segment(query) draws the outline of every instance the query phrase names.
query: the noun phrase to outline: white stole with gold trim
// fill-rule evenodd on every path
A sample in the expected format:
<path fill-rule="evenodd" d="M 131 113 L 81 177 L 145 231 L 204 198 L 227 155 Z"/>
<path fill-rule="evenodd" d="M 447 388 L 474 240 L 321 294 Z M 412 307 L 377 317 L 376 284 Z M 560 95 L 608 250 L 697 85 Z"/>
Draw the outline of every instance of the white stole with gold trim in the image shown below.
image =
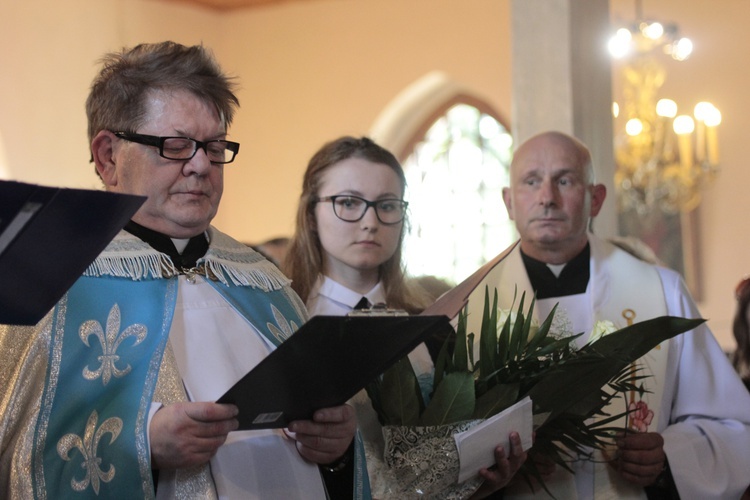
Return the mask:
<path fill-rule="evenodd" d="M 660 277 L 655 267 L 638 259 L 610 244 L 596 238 L 590 238 L 592 256 L 591 289 L 596 320 L 611 320 L 618 328 L 668 314 L 667 306 Z M 664 388 L 669 342 L 664 342 L 636 362 L 633 367 L 633 374 L 638 366 L 642 375 L 649 375 L 642 382 L 647 391 L 642 394 L 632 391 L 627 394 L 627 402 L 621 397 L 614 400 L 609 406 L 611 414 L 632 410 L 628 416 L 614 425 L 638 432 L 655 431 L 661 414 L 660 405 Z M 594 497 L 599 499 L 647 498 L 643 489 L 626 481 L 611 467 L 598 460 L 594 466 Z M 606 459 L 598 451 L 597 458 L 601 460 Z"/>
<path fill-rule="evenodd" d="M 585 308 L 591 308 L 590 316 L 596 321 L 609 320 L 620 328 L 627 326 L 630 321 L 637 322 L 667 314 L 667 307 L 659 274 L 655 268 L 608 243 L 589 234 L 591 250 L 591 276 L 587 292 L 579 297 L 588 299 L 588 305 L 580 304 Z M 467 323 L 467 332 L 479 332 L 486 285 L 491 295 L 497 289 L 499 307 L 507 309 L 526 292 L 526 308 L 534 294 L 523 263 L 519 244 L 509 255 L 489 272 L 482 282 L 470 295 Z M 612 412 L 623 412 L 631 402 L 636 405 L 640 402 L 643 409 L 636 417 L 645 416 L 635 420 L 630 416 L 630 426 L 641 425 L 641 430 L 655 431 L 660 414 L 659 407 L 662 397 L 669 342 L 665 342 L 639 360 L 643 373 L 650 376 L 643 382 L 650 394 L 627 394 L 628 401 L 616 400 Z M 594 467 L 593 485 L 586 488 L 596 499 L 619 498 L 646 498 L 643 489 L 626 482 L 605 463 L 596 463 Z M 546 484 L 556 498 L 569 498 L 579 496 L 572 477 L 564 470 Z M 513 488 L 505 493 L 507 498 L 530 498 L 535 495 L 524 486 L 520 488 Z M 584 477 L 577 477 L 575 482 L 579 484 L 588 480 Z M 625 421 L 615 424 L 625 428 Z M 539 319 L 539 307 L 534 314 Z M 652 418 L 648 418 L 649 412 L 653 412 Z M 600 454 L 596 459 L 604 461 Z"/>

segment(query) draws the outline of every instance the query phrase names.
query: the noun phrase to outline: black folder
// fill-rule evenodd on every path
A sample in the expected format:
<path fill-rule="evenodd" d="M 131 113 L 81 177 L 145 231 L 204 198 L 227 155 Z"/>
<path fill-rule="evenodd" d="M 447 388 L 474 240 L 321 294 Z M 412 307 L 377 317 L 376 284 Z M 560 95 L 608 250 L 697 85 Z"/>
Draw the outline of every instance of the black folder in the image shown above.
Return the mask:
<path fill-rule="evenodd" d="M 115 236 L 145 201 L 145 197 L 90 190 L 49 187 L 10 181 L 0 181 L 0 324 L 31 325 L 39 322 L 80 276 L 87 267 Z"/>
<path fill-rule="evenodd" d="M 310 419 L 316 410 L 343 404 L 393 364 L 406 355 L 429 336 L 452 328 L 446 316 L 363 316 L 316 316 L 312 318 L 224 394 L 217 402 L 236 404 L 239 408 L 239 430 L 286 427 L 293 420 Z"/>

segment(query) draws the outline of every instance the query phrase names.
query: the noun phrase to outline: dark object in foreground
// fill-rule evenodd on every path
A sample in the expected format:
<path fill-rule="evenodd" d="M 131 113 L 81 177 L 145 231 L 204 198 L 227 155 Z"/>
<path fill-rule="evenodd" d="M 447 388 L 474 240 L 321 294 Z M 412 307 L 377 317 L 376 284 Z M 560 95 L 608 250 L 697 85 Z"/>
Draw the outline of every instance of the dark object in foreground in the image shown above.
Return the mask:
<path fill-rule="evenodd" d="M 110 242 L 145 201 L 145 197 L 101 191 L 50 187 L 0 180 L 0 324 L 33 325 L 39 322 L 76 281 L 89 265 Z"/>
<path fill-rule="evenodd" d="M 240 429 L 282 428 L 297 419 L 311 419 L 314 412 L 319 409 L 341 405 L 385 371 L 394 363 L 405 356 L 427 337 L 447 329 L 452 331 L 448 318 L 443 316 L 315 316 L 254 368 L 216 402 L 231 403 L 239 407 Z"/>

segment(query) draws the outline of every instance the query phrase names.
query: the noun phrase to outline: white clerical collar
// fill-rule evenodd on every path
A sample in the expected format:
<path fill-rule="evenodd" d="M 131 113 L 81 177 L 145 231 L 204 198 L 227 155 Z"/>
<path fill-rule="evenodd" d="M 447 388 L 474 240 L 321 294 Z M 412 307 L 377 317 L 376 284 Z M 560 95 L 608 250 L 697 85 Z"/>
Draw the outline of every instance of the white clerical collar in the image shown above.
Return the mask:
<path fill-rule="evenodd" d="M 174 245 L 178 253 L 178 254 L 182 255 L 191 238 L 171 238 L 170 238 Z M 206 240 L 210 242 L 210 239 L 208 231 L 204 231 L 204 235 L 206 238 Z"/>
<path fill-rule="evenodd" d="M 189 238 L 186 239 L 170 238 L 174 245 L 178 253 L 181 255 L 188 244 L 190 240 Z"/>
<path fill-rule="evenodd" d="M 319 294 L 339 303 L 345 304 L 352 308 L 359 302 L 363 295 L 352 290 L 326 276 L 322 276 L 322 281 L 319 290 Z M 371 304 L 385 303 L 385 295 L 381 284 L 379 281 L 373 288 L 364 295 Z"/>
<path fill-rule="evenodd" d="M 550 264 L 546 264 L 547 266 L 554 275 L 558 278 L 563 270 L 567 264 L 568 263 L 563 263 L 565 264 L 556 265 Z"/>

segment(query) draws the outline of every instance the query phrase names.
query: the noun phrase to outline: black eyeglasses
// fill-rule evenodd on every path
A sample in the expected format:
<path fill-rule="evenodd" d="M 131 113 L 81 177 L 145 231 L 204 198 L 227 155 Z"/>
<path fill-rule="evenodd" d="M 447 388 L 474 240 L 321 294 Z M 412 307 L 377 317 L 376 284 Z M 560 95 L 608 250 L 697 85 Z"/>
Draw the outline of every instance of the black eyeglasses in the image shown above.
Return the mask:
<path fill-rule="evenodd" d="M 189 160 L 194 157 L 198 149 L 203 149 L 211 163 L 220 164 L 232 163 L 239 150 L 240 143 L 224 140 L 212 140 L 203 142 L 187 137 L 163 137 L 118 131 L 112 131 L 114 135 L 124 140 L 158 148 L 160 157 L 172 160 Z"/>
<path fill-rule="evenodd" d="M 397 224 L 403 220 L 409 203 L 399 199 L 384 199 L 373 201 L 369 201 L 361 197 L 349 195 L 335 195 L 317 198 L 316 203 L 331 201 L 334 213 L 339 219 L 348 222 L 357 222 L 363 218 L 368 208 L 373 207 L 378 219 L 382 224 L 389 225 Z"/>

